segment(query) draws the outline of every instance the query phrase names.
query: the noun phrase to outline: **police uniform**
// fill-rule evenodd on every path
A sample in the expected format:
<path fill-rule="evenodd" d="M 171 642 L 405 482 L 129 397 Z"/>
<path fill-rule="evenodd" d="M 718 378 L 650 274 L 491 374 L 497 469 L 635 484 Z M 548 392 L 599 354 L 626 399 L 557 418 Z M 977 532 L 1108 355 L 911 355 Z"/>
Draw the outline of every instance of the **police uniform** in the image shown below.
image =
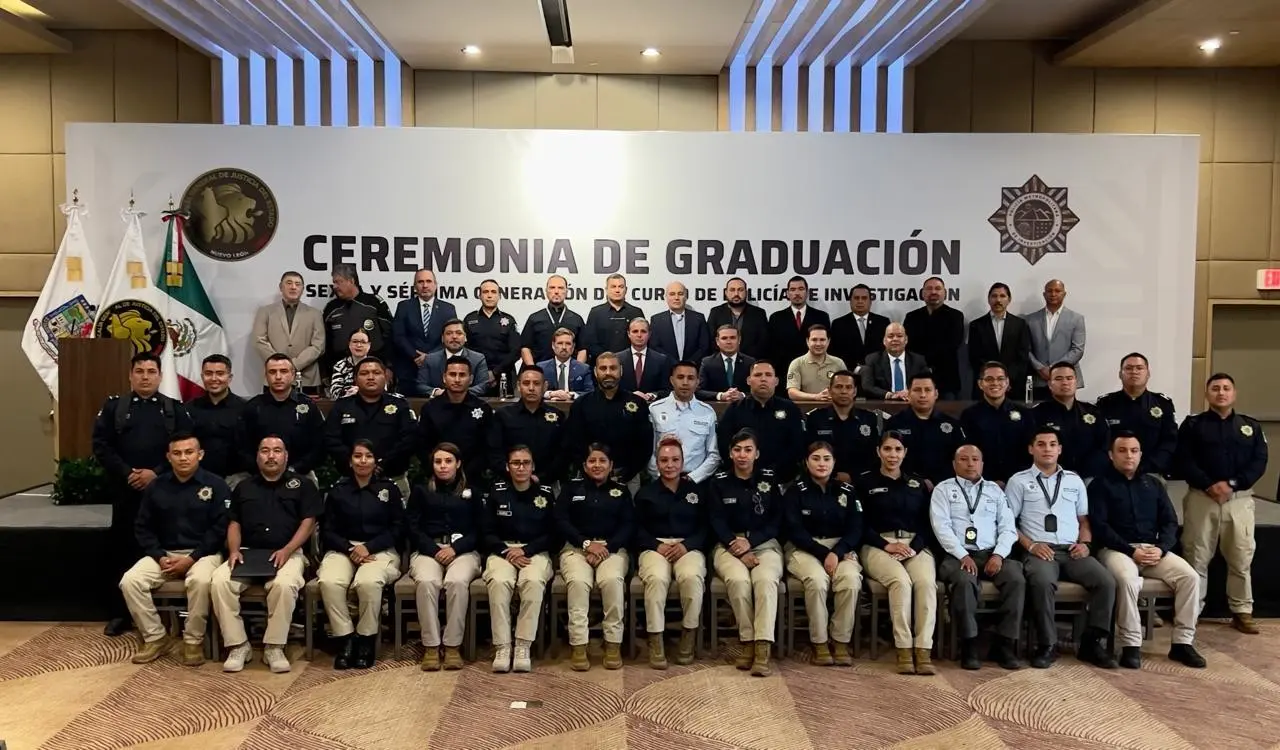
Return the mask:
<path fill-rule="evenodd" d="M 405 475 L 416 446 L 417 420 L 408 401 L 400 396 L 384 392 L 374 402 L 367 401 L 360 393 L 334 400 L 324 427 L 324 442 L 326 451 L 342 475 L 350 474 L 351 453 L 356 439 L 367 439 L 373 443 L 373 452 L 384 476 L 396 483 L 401 499 L 408 495 L 408 481 Z"/>
<path fill-rule="evenodd" d="M 199 467 L 186 481 L 179 480 L 171 471 L 163 473 L 143 491 L 135 525 L 136 540 L 144 555 L 124 574 L 119 583 L 125 602 L 144 643 L 164 641 L 167 632 L 157 612 L 151 593 L 167 580 L 158 561 L 164 556 L 189 556 L 195 562 L 184 575 L 188 614 L 183 633 L 184 644 L 199 646 L 204 641 L 210 604 L 210 586 L 214 571 L 223 562 L 220 553 L 225 545 L 227 519 L 226 511 L 230 498 L 230 489 L 222 478 Z"/>
<path fill-rule="evenodd" d="M 1219 548 L 1227 565 L 1227 600 L 1233 615 L 1252 615 L 1251 565 L 1256 547 L 1253 487 L 1264 475 L 1268 460 L 1268 446 L 1262 426 L 1257 420 L 1234 411 L 1224 418 L 1212 410 L 1192 415 L 1183 422 L 1178 434 L 1177 464 L 1189 487 L 1182 506 L 1184 520 L 1182 543 L 1187 560 L 1200 576 L 1200 605 L 1202 609 L 1207 592 L 1209 563 Z M 1220 481 L 1228 484 L 1231 490 L 1230 499 L 1220 505 L 1206 493 L 1209 487 Z"/>
<path fill-rule="evenodd" d="M 1149 474 L 1136 473 L 1132 479 L 1109 467 L 1088 486 L 1089 514 L 1094 543 L 1101 561 L 1117 581 L 1117 592 L 1115 622 L 1116 642 L 1119 647 L 1141 647 L 1142 639 L 1138 601 L 1143 577 L 1161 580 L 1174 590 L 1173 644 L 1193 644 L 1198 615 L 1200 579 L 1191 564 L 1170 551 L 1177 542 L 1178 518 L 1163 485 Z M 1139 567 L 1133 558 L 1134 549 L 1141 545 L 1158 547 L 1163 554 L 1158 564 Z"/>
<path fill-rule="evenodd" d="M 339 359 L 349 356 L 349 338 L 356 330 L 364 330 L 368 336 L 370 343 L 369 355 L 388 363 L 391 352 L 392 326 L 392 315 L 386 302 L 376 295 L 360 290 L 352 300 L 345 300 L 335 297 L 326 304 L 322 313 L 326 337 L 322 363 L 322 370 L 329 370 Z"/>
<path fill-rule="evenodd" d="M 868 576 L 886 586 L 896 649 L 932 650 L 936 618 L 936 562 L 929 546 L 933 538 L 929 520 L 930 498 L 922 478 L 902 472 L 897 478 L 887 476 L 877 469 L 859 474 L 855 486 L 863 506 L 862 560 Z M 915 552 L 914 556 L 901 561 L 884 551 L 888 543 L 905 543 Z"/>
<path fill-rule="evenodd" d="M 180 403 L 158 392 L 145 398 L 131 392 L 123 396 L 110 396 L 104 402 L 96 418 L 92 433 L 93 455 L 104 468 L 112 510 L 110 531 L 112 566 L 117 574 L 122 574 L 131 567 L 141 554 L 135 535 L 135 521 L 142 494 L 128 486 L 127 479 L 133 469 L 150 469 L 158 475 L 169 469 L 166 457 L 170 436 L 176 432 L 191 432 L 193 426 L 190 416 Z M 123 599 L 111 597 L 112 619 L 126 617 L 128 613 Z"/>
<path fill-rule="evenodd" d="M 446 612 L 443 645 L 448 649 L 457 649 L 463 641 L 469 604 L 469 586 L 480 575 L 481 565 L 478 549 L 484 508 L 482 496 L 469 488 L 459 490 L 456 481 L 451 487 L 438 482 L 433 490 L 423 483 L 413 487 L 408 504 L 408 531 L 411 549 L 410 574 L 416 583 L 415 594 L 423 644 L 430 656 L 442 643 L 438 612 L 440 588 L 445 590 Z M 440 564 L 433 556 L 446 544 L 457 554 L 447 567 Z"/>
<path fill-rule="evenodd" d="M 503 373 L 508 375 L 509 382 L 513 382 L 515 365 L 520 360 L 521 348 L 521 341 L 515 318 L 497 309 L 493 314 L 487 314 L 481 309 L 469 313 L 462 319 L 468 348 L 483 355 L 497 385 Z"/>
<path fill-rule="evenodd" d="M 383 588 L 400 577 L 400 558 L 397 547 L 404 534 L 404 503 L 398 487 L 390 480 L 374 478 L 362 488 L 353 477 L 343 477 L 329 489 L 320 532 L 324 552 L 317 575 L 321 597 L 330 623 L 330 632 L 334 637 L 345 638 L 353 633 L 370 639 L 378 635 Z M 362 544 L 372 556 L 371 560 L 358 565 L 350 559 L 351 549 Z M 356 589 L 359 623 L 353 626 L 348 603 L 350 588 Z M 375 649 L 367 648 L 370 659 Z"/>
<path fill-rule="evenodd" d="M 847 645 L 852 637 L 858 596 L 862 583 L 862 569 L 855 552 L 862 539 L 862 509 L 854 485 L 829 479 L 825 489 L 807 477 L 796 482 L 788 491 L 784 499 L 785 517 L 787 525 L 787 572 L 803 583 L 811 644 L 824 645 L 828 642 L 828 592 L 834 592 L 834 609 L 830 614 L 830 637 L 839 645 Z M 835 573 L 828 576 L 822 561 L 831 552 L 839 559 Z M 846 559 L 846 554 L 854 554 L 853 559 Z"/>
<path fill-rule="evenodd" d="M 902 471 L 918 476 L 935 484 L 953 476 L 953 459 L 956 451 L 966 443 L 965 432 L 958 420 L 935 408 L 927 418 L 921 419 L 909 408 L 897 412 L 884 423 L 885 432 L 896 432 L 900 434 L 906 451 L 901 467 Z"/>
<path fill-rule="evenodd" d="M 1178 427 L 1173 401 L 1162 393 L 1146 390 L 1136 398 L 1131 398 L 1123 389 L 1099 397 L 1095 403 L 1112 431 L 1131 431 L 1137 436 L 1142 450 L 1139 472 L 1152 473 L 1162 476 L 1172 473 L 1174 469 L 1174 460 L 1178 439 Z"/>
<path fill-rule="evenodd" d="M 961 413 L 960 421 L 969 442 L 981 449 L 983 457 L 983 476 L 990 481 L 1005 483 L 1013 474 L 1025 468 L 1032 462 L 1027 448 L 1036 427 L 1035 418 L 1031 410 L 1005 398 L 998 407 L 982 400 L 968 407 Z"/>
<path fill-rule="evenodd" d="M 1075 472 L 1060 468 L 1052 475 L 1046 475 L 1033 466 L 1012 476 L 1006 486 L 1006 495 L 1020 533 L 1034 543 L 1046 544 L 1053 552 L 1053 559 L 1045 561 L 1027 551 L 1020 557 L 1026 578 L 1031 618 L 1038 644 L 1042 649 L 1055 646 L 1058 640 L 1055 619 L 1055 599 L 1059 580 L 1074 581 L 1089 592 L 1087 625 L 1091 632 L 1085 634 L 1081 645 L 1082 653 L 1110 632 L 1116 590 L 1115 581 L 1098 560 L 1090 556 L 1075 559 L 1070 556 L 1070 547 L 1080 541 L 1080 517 L 1089 516 L 1088 496 L 1083 479 Z"/>
<path fill-rule="evenodd" d="M 505 457 L 502 453 L 494 411 L 485 401 L 468 392 L 460 403 L 452 403 L 447 394 L 432 398 L 424 403 L 420 410 L 418 441 L 422 462 L 425 467 L 431 467 L 430 454 L 440 442 L 451 442 L 460 449 L 464 469 L 470 485 L 483 487 L 486 471 L 500 477 L 505 472 Z"/>
<path fill-rule="evenodd" d="M 555 505 L 558 532 L 565 542 L 559 557 L 560 570 L 567 588 L 568 633 L 571 646 L 585 646 L 588 640 L 588 614 L 591 588 L 599 588 L 603 607 L 603 640 L 615 647 L 623 640 L 623 618 L 626 594 L 625 578 L 629 569 L 629 556 L 626 547 L 631 540 L 634 526 L 632 497 L 624 484 L 610 479 L 598 484 L 593 479 L 585 478 L 564 485 Z M 584 555 L 589 542 L 603 542 L 610 554 L 593 568 Z"/>
<path fill-rule="evenodd" d="M 1076 400 L 1069 409 L 1054 399 L 1038 404 L 1033 410 L 1038 426 L 1051 427 L 1057 431 L 1061 445 L 1061 452 L 1058 462 L 1061 467 L 1077 474 L 1086 479 L 1091 479 L 1109 466 L 1110 431 L 1106 419 L 1095 405 Z"/>
<path fill-rule="evenodd" d="M 553 357 L 552 345 L 553 335 L 556 330 L 564 328 L 574 333 L 575 352 L 585 349 L 581 331 L 585 324 L 581 316 L 562 304 L 559 310 L 555 310 L 550 305 L 530 315 L 523 328 L 521 340 L 522 348 L 528 348 L 532 354 L 534 362 L 540 362 Z"/>
<path fill-rule="evenodd" d="M 981 479 L 977 482 L 954 476 L 934 486 L 930 505 L 930 520 L 935 537 L 946 554 L 940 566 L 939 576 L 950 588 L 950 601 L 954 625 L 961 639 L 977 638 L 978 632 L 976 613 L 981 579 L 989 578 L 983 569 L 992 554 L 1003 558 L 1001 570 L 991 579 L 998 589 L 1000 618 L 996 633 L 1011 643 L 1017 641 L 1021 625 L 1024 601 L 1025 580 L 1021 564 L 1007 558 L 1017 538 L 1013 515 L 1004 493 L 994 482 Z M 978 575 L 969 575 L 959 564 L 966 557 L 971 557 L 977 566 Z"/>
<path fill-rule="evenodd" d="M 579 340 L 580 348 L 586 349 L 589 363 L 594 363 L 597 357 L 604 352 L 616 352 L 628 349 L 630 344 L 628 336 L 629 325 L 632 320 L 645 317 L 642 310 L 624 299 L 620 308 L 614 308 L 611 302 L 607 301 L 591 308 Z"/>
<path fill-rule="evenodd" d="M 199 440 L 204 455 L 200 462 L 201 468 L 221 477 L 229 477 L 246 468 L 241 466 L 242 454 L 236 448 L 235 435 L 242 411 L 248 401 L 233 393 L 227 393 L 221 401 L 214 403 L 206 393 L 188 402 L 185 406 L 194 424 L 194 433 Z"/>
<path fill-rule="evenodd" d="M 286 546 L 306 519 L 316 519 L 323 511 L 323 500 L 317 488 L 292 468 L 272 482 L 258 473 L 239 483 L 231 495 L 228 519 L 240 526 L 242 548 L 277 551 Z M 266 647 L 282 648 L 286 643 L 298 595 L 305 583 L 306 556 L 299 548 L 290 557 L 271 580 L 266 582 L 267 624 L 263 641 Z M 225 644 L 230 647 L 247 644 L 248 639 L 240 613 L 240 596 L 251 583 L 234 577 L 234 571 L 224 562 L 214 573 L 212 583 L 212 603 Z"/>
<path fill-rule="evenodd" d="M 586 459 L 588 446 L 595 441 L 610 446 L 614 476 L 626 485 L 646 466 L 654 448 L 649 406 L 644 400 L 629 392 L 618 390 L 611 399 L 598 389 L 576 400 L 569 411 L 566 440 L 569 462 L 579 465 Z"/>
<path fill-rule="evenodd" d="M 733 435 L 747 427 L 755 432 L 758 451 L 757 467 L 773 470 L 777 481 L 785 483 L 795 478 L 806 444 L 804 417 L 794 402 L 776 395 L 761 403 L 752 394 L 727 407 L 721 416 L 717 429 L 721 456 L 728 456 Z"/>
<path fill-rule="evenodd" d="M 518 662 L 527 658 L 530 645 L 536 640 L 540 616 L 547 586 L 554 573 L 550 554 L 556 545 L 556 527 L 554 515 L 554 496 L 550 486 L 531 484 L 524 490 L 518 490 L 508 478 L 494 483 L 485 500 L 484 539 L 488 555 L 484 572 L 484 580 L 488 589 L 492 639 L 496 648 L 510 647 L 512 639 L 510 608 L 513 592 L 519 590 L 519 609 L 515 630 Z M 520 547 L 530 563 L 519 570 L 503 557 L 505 550 Z"/>
<path fill-rule="evenodd" d="M 278 401 L 268 390 L 248 400 L 241 414 L 240 428 L 236 442 L 243 455 L 243 464 L 250 473 L 256 473 L 256 457 L 261 440 L 268 435 L 278 436 L 284 441 L 288 454 L 290 468 L 302 475 L 311 475 L 324 460 L 324 418 L 318 406 L 297 390 L 292 390 L 287 398 Z"/>
<path fill-rule="evenodd" d="M 648 462 L 649 475 L 655 479 L 659 476 L 656 458 L 656 446 L 664 436 L 673 435 L 681 444 L 684 457 L 685 474 L 696 483 L 704 482 L 716 472 L 721 460 L 717 444 L 715 411 L 711 406 L 695 399 L 688 402 L 680 402 L 673 393 L 653 403 L 650 407 L 655 452 Z"/>
<path fill-rule="evenodd" d="M 699 627 L 704 596 L 707 567 L 704 552 L 708 537 L 707 496 L 691 478 L 681 477 L 674 492 L 660 478 L 642 487 L 635 497 L 635 516 L 634 547 L 640 551 L 638 574 L 644 585 L 646 629 L 651 636 L 665 633 L 667 597 L 673 578 L 678 588 L 682 612 L 682 625 L 688 645 L 688 660 L 692 661 L 692 640 L 690 636 Z M 661 543 L 682 543 L 687 552 L 672 564 L 656 550 Z"/>
<path fill-rule="evenodd" d="M 740 641 L 749 649 L 753 642 L 763 643 L 766 660 L 776 635 L 778 583 L 783 573 L 782 551 L 778 541 L 782 518 L 782 497 L 773 469 L 761 468 L 745 479 L 739 478 L 733 470 L 717 473 L 708 485 L 709 516 L 712 532 L 717 542 L 712 557 L 717 575 L 725 582 L 727 597 L 738 625 Z M 738 538 L 745 539 L 759 564 L 750 569 L 729 550 L 729 545 Z"/>
<path fill-rule="evenodd" d="M 532 452 L 535 474 L 543 484 L 552 484 L 563 477 L 567 461 L 564 448 L 567 418 L 566 413 L 542 402 L 531 411 L 520 401 L 494 410 L 502 456 L 507 456 L 511 448 L 517 445 L 524 445 Z"/>
<path fill-rule="evenodd" d="M 862 473 L 878 467 L 877 449 L 883 430 L 884 420 L 877 411 L 852 408 L 847 418 L 840 418 L 834 405 L 810 410 L 805 420 L 805 433 L 809 440 L 829 442 L 832 446 L 835 460 L 834 474 L 846 474 L 852 480 Z"/>

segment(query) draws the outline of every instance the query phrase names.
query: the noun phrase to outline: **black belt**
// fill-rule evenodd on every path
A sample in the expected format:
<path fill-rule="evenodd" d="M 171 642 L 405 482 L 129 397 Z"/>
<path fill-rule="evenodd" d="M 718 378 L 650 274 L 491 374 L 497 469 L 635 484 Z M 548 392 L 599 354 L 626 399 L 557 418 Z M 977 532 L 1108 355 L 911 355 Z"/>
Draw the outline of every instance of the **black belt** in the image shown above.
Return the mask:
<path fill-rule="evenodd" d="M 897 539 L 901 539 L 906 538 L 909 536 L 913 537 L 917 534 L 914 532 L 899 529 L 891 532 L 886 532 L 891 534 Z"/>

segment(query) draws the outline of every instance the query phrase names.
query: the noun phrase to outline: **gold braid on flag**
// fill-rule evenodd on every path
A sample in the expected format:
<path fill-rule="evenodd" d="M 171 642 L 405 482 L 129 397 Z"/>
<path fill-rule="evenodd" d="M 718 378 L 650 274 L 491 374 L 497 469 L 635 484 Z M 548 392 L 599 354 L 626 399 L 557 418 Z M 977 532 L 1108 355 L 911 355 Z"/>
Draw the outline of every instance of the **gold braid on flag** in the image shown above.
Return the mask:
<path fill-rule="evenodd" d="M 162 221 L 167 222 L 174 222 L 174 230 L 175 242 L 164 262 L 164 269 L 166 284 L 171 288 L 180 288 L 183 284 L 183 273 L 185 246 L 184 239 L 185 223 L 188 215 L 173 209 L 163 212 Z"/>

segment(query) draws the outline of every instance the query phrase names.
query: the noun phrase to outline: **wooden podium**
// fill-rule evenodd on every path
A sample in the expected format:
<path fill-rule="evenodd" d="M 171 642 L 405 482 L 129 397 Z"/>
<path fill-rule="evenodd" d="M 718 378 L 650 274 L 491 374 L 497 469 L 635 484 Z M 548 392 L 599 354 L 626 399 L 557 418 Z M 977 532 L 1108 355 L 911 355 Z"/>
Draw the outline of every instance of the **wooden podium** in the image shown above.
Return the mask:
<path fill-rule="evenodd" d="M 130 360 L 134 353 L 132 343 L 124 340 L 97 338 L 68 338 L 59 339 L 58 374 L 59 401 L 57 410 L 58 454 L 60 458 L 84 458 L 92 455 L 92 431 L 96 415 L 104 400 L 110 395 L 129 392 Z"/>

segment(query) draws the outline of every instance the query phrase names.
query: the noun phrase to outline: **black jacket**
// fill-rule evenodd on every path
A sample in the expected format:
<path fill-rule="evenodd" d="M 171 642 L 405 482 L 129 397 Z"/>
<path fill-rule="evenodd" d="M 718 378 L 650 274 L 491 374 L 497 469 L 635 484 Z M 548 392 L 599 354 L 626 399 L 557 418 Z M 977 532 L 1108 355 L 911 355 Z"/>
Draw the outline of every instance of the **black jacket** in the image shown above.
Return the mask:
<path fill-rule="evenodd" d="M 758 306 L 748 303 L 744 307 L 736 325 L 739 331 L 740 352 L 755 359 L 770 357 L 768 320 L 764 311 Z M 723 325 L 735 325 L 732 311 L 727 302 L 712 308 L 708 315 L 708 325 L 713 346 L 716 339 L 716 331 Z"/>

